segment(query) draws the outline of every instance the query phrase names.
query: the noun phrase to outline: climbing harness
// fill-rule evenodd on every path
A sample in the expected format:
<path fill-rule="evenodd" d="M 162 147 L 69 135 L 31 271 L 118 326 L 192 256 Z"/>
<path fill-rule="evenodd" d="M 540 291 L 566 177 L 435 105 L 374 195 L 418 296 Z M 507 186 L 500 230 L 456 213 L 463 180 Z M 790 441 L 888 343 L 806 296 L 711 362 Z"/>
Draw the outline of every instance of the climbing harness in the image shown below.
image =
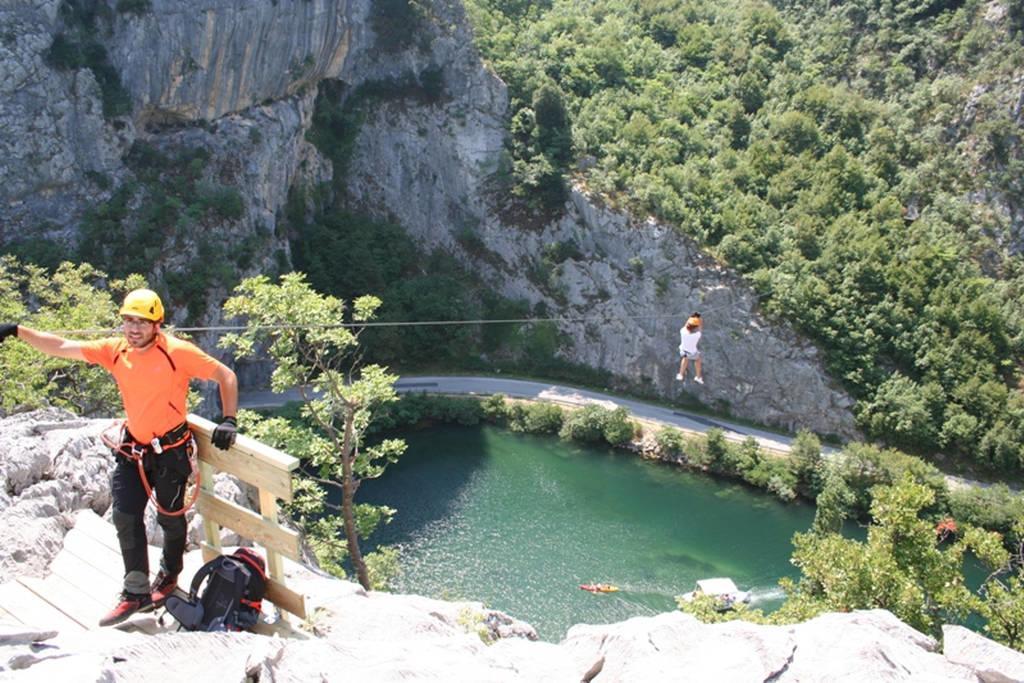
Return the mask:
<path fill-rule="evenodd" d="M 135 441 L 127 430 L 125 420 L 114 420 L 110 426 L 101 433 L 101 439 L 105 445 L 117 454 L 135 462 L 138 469 L 139 476 L 147 496 L 154 504 L 159 513 L 168 516 L 182 516 L 193 506 L 199 496 L 201 479 L 197 461 L 198 450 L 194 436 L 186 423 L 165 435 L 171 435 L 169 439 L 155 438 L 148 444 L 142 444 Z M 192 493 L 181 509 L 169 512 L 160 505 L 145 473 L 143 458 L 149 452 L 159 455 L 165 451 L 179 447 L 186 443 L 190 471 L 185 488 L 192 487 Z M 111 438 L 108 433 L 115 429 L 119 435 L 117 441 Z"/>

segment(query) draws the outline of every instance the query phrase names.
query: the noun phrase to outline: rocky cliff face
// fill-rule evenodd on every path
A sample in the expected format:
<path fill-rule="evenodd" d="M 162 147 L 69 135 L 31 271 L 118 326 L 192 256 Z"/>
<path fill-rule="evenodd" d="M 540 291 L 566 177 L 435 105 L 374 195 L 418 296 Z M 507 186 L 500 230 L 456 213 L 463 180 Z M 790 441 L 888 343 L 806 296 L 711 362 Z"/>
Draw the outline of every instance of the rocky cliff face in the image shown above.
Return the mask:
<path fill-rule="evenodd" d="M 882 610 L 824 615 L 799 625 L 759 626 L 742 622 L 707 625 L 679 612 L 630 619 L 621 623 L 573 626 L 559 644 L 538 641 L 531 626 L 476 602 L 449 602 L 417 596 L 365 591 L 357 585 L 325 576 L 289 561 L 284 568 L 290 587 L 306 595 L 310 621 L 299 626 L 299 637 L 285 639 L 245 633 L 177 633 L 169 616 L 162 630 L 152 616 L 140 616 L 158 635 L 107 629 L 71 633 L 56 629 L 41 615 L 39 624 L 23 623 L 0 615 L 0 677 L 4 680 L 149 680 L 173 661 L 174 680 L 377 681 L 439 680 L 521 682 L 714 680 L 719 681 L 825 681 L 848 680 L 1007 681 L 1024 679 L 1024 656 L 959 627 L 945 626 L 942 647 Z M 69 534 L 76 534 L 83 515 L 103 514 L 109 507 L 109 455 L 97 437 L 109 421 L 84 421 L 59 411 L 40 411 L 0 420 L 0 527 L 5 533 L 0 548 L 0 585 L 25 575 L 43 576 Z M 186 558 L 186 573 L 202 563 L 197 551 Z M 218 495 L 231 494 L 230 482 L 218 481 Z"/>
<path fill-rule="evenodd" d="M 95 200 L 100 189 L 90 178 L 105 176 L 118 177 L 122 165 L 121 158 L 134 134 L 126 122 L 116 128 L 104 119 L 99 85 L 90 70 L 58 71 L 47 64 L 45 57 L 58 31 L 58 0 L 18 1 L 0 6 L 0 130 L 4 131 L 0 138 L 0 243 L 31 233 L 52 234 L 59 228 L 78 218 L 82 208 Z"/>
<path fill-rule="evenodd" d="M 348 0 L 261 1 L 241 2 L 234 0 L 152 0 L 150 9 L 140 15 L 125 15 L 118 20 L 109 51 L 132 101 L 136 119 L 146 122 L 213 120 L 267 101 L 286 99 L 326 78 L 340 78 L 354 46 L 363 44 L 368 3 Z"/>
<path fill-rule="evenodd" d="M 134 142 L 141 140 L 160 149 L 178 149 L 188 145 L 205 147 L 213 159 L 206 181 L 230 184 L 245 197 L 245 216 L 229 227 L 227 238 L 274 230 L 289 187 L 300 175 L 305 183 L 318 183 L 331 175 L 302 137 L 309 124 L 316 83 L 323 77 L 342 78 L 354 49 L 364 50 L 367 2 L 258 0 L 242 3 L 227 0 L 153 1 L 142 13 L 117 13 L 115 2 L 78 2 L 96 12 L 88 23 L 69 9 L 65 0 L 13 0 L 0 9 L 0 124 L 5 132 L 0 142 L 0 244 L 41 235 L 74 243 L 84 210 L 105 199 L 132 175 L 124 159 Z M 107 87 L 128 100 L 126 110 L 104 113 L 104 94 L 91 68 L 52 58 L 56 39 L 83 49 L 85 39 L 99 46 L 119 82 Z M 264 251 L 288 248 L 281 236 Z M 188 258 L 195 250 L 181 251 Z"/>
<path fill-rule="evenodd" d="M 235 188 L 244 199 L 242 215 L 174 236 L 153 264 L 155 278 L 195 270 L 204 241 L 222 244 L 230 257 L 245 243 L 257 243 L 254 257 L 237 267 L 241 276 L 288 267 L 289 246 L 280 224 L 289 189 L 329 181 L 334 170 L 305 139 L 319 82 L 334 78 L 344 96 L 364 81 L 396 81 L 440 69 L 444 94 L 439 102 L 396 100 L 379 107 L 361 129 L 345 180 L 352 202 L 373 213 L 399 219 L 424 249 L 448 249 L 505 296 L 546 304 L 550 312 L 579 321 L 559 323 L 571 342 L 566 358 L 610 371 L 619 385 L 671 398 L 686 390 L 706 404 L 770 424 L 853 437 L 852 401 L 825 376 L 817 351 L 790 330 L 767 321 L 758 314 L 757 294 L 669 227 L 624 216 L 577 188 L 560 219 L 532 232 L 504 224 L 484 188 L 502 159 L 507 97 L 504 85 L 481 64 L 460 5 L 429 4 L 430 19 L 415 47 L 396 52 L 375 51 L 367 20 L 368 0 L 252 0 L 153 0 L 142 12 L 117 12 L 114 1 L 90 3 L 101 10 L 86 33 L 64 0 L 13 0 L 0 9 L 0 156 L 0 244 L 42 236 L 75 245 L 83 213 L 136 177 L 127 157 L 137 141 L 163 151 L 202 149 L 210 157 L 200 183 Z M 56 66 L 51 52 L 57 37 L 87 35 L 100 44 L 129 104 L 120 114 L 103 113 L 105 92 L 91 68 Z M 706 386 L 675 382 L 679 323 L 694 309 L 705 313 Z M 172 306 L 173 323 L 217 322 L 225 289 L 214 289 L 202 314 Z M 561 244 L 574 254 L 546 273 L 538 267 L 546 248 Z"/>
<path fill-rule="evenodd" d="M 545 304 L 548 311 L 573 320 L 557 323 L 571 341 L 567 359 L 612 372 L 619 385 L 666 397 L 688 392 L 703 403 L 747 418 L 792 429 L 803 428 L 850 437 L 857 434 L 851 412 L 854 401 L 826 377 L 818 351 L 786 326 L 767 321 L 758 311 L 758 293 L 701 251 L 693 242 L 668 226 L 635 218 L 609 208 L 577 186 L 562 217 L 538 229 L 526 230 L 504 222 L 492 202 L 486 185 L 502 159 L 507 94 L 503 84 L 479 62 L 461 16 L 447 22 L 458 30 L 435 36 L 427 62 L 442 66 L 446 97 L 434 104 L 401 99 L 376 107 L 360 131 L 345 181 L 353 202 L 365 210 L 401 222 L 426 250 L 441 249 L 453 254 L 505 297 Z M 677 383 L 679 327 L 692 310 L 704 315 L 705 386 Z M 563 244 L 570 256 L 550 270 L 541 265 L 546 249 Z"/>

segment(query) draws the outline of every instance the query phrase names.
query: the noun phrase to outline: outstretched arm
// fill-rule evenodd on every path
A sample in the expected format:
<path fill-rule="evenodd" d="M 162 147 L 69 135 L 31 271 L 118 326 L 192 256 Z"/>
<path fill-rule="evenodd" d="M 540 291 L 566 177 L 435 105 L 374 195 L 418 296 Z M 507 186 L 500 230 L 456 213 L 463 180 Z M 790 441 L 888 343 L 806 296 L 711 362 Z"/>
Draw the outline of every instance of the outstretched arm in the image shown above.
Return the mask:
<path fill-rule="evenodd" d="M 86 360 L 82 350 L 82 343 L 77 341 L 69 340 L 56 335 L 31 329 L 22 325 L 15 325 L 13 331 L 6 324 L 3 329 L 8 332 L 7 336 L 16 336 L 44 354 L 52 356 L 77 360 Z"/>

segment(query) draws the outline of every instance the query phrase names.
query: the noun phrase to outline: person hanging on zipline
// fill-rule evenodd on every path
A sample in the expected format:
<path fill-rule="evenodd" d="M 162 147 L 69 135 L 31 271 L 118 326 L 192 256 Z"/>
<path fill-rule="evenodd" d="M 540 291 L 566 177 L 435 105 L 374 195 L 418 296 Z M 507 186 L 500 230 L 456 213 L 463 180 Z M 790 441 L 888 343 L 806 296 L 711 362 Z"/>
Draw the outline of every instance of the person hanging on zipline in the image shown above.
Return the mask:
<path fill-rule="evenodd" d="M 685 324 L 680 330 L 680 341 L 679 352 L 681 357 L 680 366 L 676 379 L 681 381 L 685 381 L 690 358 L 694 361 L 695 374 L 694 379 L 698 384 L 703 384 L 701 354 L 698 348 L 698 343 L 701 337 L 702 321 L 700 312 L 694 312 L 688 319 Z"/>
<path fill-rule="evenodd" d="M 115 453 L 115 465 L 112 481 L 113 518 L 124 565 L 123 590 L 115 607 L 98 622 L 101 627 L 120 623 L 135 613 L 161 606 L 177 585 L 187 539 L 187 524 L 183 513 L 185 491 L 192 467 L 190 458 L 196 445 L 186 420 L 186 399 L 190 378 L 218 382 L 223 417 L 211 436 L 214 446 L 226 451 L 235 441 L 238 398 L 237 377 L 232 370 L 191 343 L 165 335 L 160 328 L 165 312 L 158 294 L 145 288 L 128 293 L 120 310 L 123 336 L 93 341 L 76 341 L 11 323 L 0 325 L 0 342 L 13 335 L 47 355 L 98 364 L 112 374 L 120 391 L 126 417 Z M 149 563 L 144 515 L 149 496 L 145 485 L 151 482 L 158 507 L 157 520 L 163 531 L 164 541 L 161 565 L 152 584 L 149 580 Z"/>

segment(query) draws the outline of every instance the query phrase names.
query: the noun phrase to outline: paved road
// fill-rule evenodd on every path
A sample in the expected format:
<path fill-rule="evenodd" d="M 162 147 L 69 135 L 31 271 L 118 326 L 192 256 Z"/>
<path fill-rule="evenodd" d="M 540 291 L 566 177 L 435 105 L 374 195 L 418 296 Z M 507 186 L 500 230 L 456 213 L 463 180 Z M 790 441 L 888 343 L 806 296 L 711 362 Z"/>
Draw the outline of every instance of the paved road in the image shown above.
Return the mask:
<path fill-rule="evenodd" d="M 594 403 L 610 408 L 624 407 L 636 418 L 653 421 L 695 432 L 706 432 L 713 427 L 721 428 L 729 441 L 741 441 L 750 436 L 754 437 L 763 449 L 783 453 L 789 453 L 792 437 L 746 426 L 718 418 L 710 418 L 686 411 L 673 409 L 595 391 L 533 381 L 488 377 L 446 376 L 403 376 L 395 385 L 397 392 L 416 392 L 475 395 L 486 395 L 501 393 L 513 398 L 531 399 L 576 406 Z M 287 402 L 302 400 L 299 390 L 292 390 L 280 395 L 269 391 L 244 391 L 240 393 L 240 408 L 267 408 L 280 406 Z M 956 475 L 946 474 L 945 478 L 951 488 L 991 485 Z M 836 455 L 840 450 L 823 445 L 822 452 L 825 456 Z"/>
<path fill-rule="evenodd" d="M 781 452 L 789 452 L 791 437 L 753 428 L 718 418 L 709 418 L 701 415 L 589 390 L 533 381 L 488 377 L 444 376 L 402 376 L 395 385 L 397 392 L 418 392 L 475 395 L 505 394 L 510 397 L 545 401 L 567 405 L 598 404 L 609 408 L 624 407 L 636 418 L 654 421 L 692 431 L 705 432 L 713 427 L 721 428 L 729 440 L 742 440 L 752 435 L 764 449 Z M 297 389 L 283 394 L 276 394 L 269 391 L 243 391 L 240 395 L 240 408 L 264 408 L 280 406 L 286 402 L 302 400 Z"/>

